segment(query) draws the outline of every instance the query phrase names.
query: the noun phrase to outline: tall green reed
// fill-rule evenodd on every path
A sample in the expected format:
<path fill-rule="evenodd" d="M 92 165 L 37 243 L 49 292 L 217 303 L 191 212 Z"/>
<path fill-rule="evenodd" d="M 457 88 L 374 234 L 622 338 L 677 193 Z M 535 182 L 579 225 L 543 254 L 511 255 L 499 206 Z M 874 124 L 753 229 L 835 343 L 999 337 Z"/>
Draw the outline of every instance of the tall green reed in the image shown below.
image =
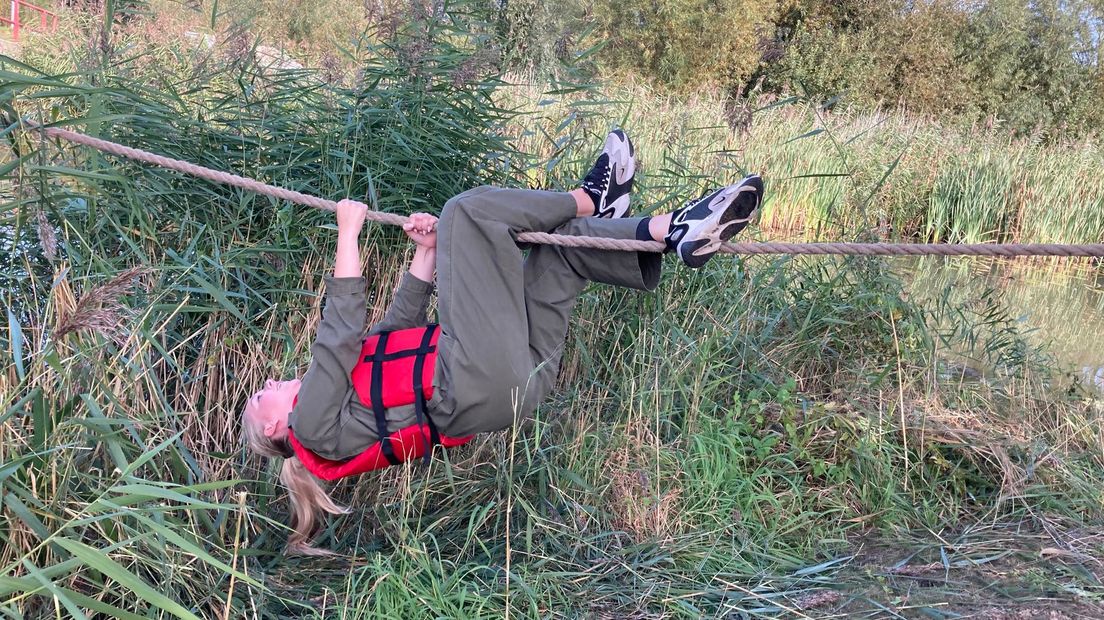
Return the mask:
<path fill-rule="evenodd" d="M 1020 241 L 1025 242 L 1092 243 L 1104 240 L 1101 175 L 1093 173 L 1104 161 L 1098 147 L 1091 143 L 1041 146 L 978 130 L 943 127 L 928 119 L 912 118 L 903 113 L 859 114 L 831 111 L 801 100 L 764 102 L 745 125 L 727 122 L 732 112 L 719 94 L 704 93 L 695 98 L 675 99 L 634 83 L 606 86 L 605 123 L 613 119 L 631 129 L 644 164 L 644 192 L 653 178 L 686 180 L 682 201 L 695 196 L 710 183 L 729 182 L 748 171 L 763 174 L 770 191 L 758 224 L 769 234 L 818 239 L 849 239 L 861 234 L 889 240 L 960 242 Z M 585 100 L 574 106 L 569 96 L 551 99 L 526 86 L 505 93 L 545 120 L 540 129 L 531 129 L 518 136 L 525 149 L 552 156 L 544 136 L 565 133 L 560 121 L 578 122 L 589 108 Z M 657 185 L 649 201 L 665 208 L 672 188 Z"/>
<path fill-rule="evenodd" d="M 504 183 L 525 161 L 497 131 L 517 113 L 495 105 L 491 94 L 502 82 L 476 53 L 478 42 L 458 23 L 424 17 L 387 39 L 350 49 L 361 68 L 354 85 L 329 85 L 312 72 L 260 70 L 248 56 L 215 59 L 219 67 L 180 65 L 155 58 L 145 64 L 105 54 L 97 70 L 50 77 L 9 59 L 5 64 L 0 97 L 8 114 L 3 214 L 0 231 L 5 247 L 18 250 L 7 263 L 4 389 L 4 432 L 20 440 L 4 446 L 2 494 L 11 522 L 4 530 L 2 610 L 36 616 L 59 606 L 75 617 L 99 613 L 123 618 L 159 611 L 177 617 L 237 617 L 268 590 L 255 573 L 272 534 L 264 516 L 271 483 L 242 485 L 240 479 L 265 478 L 254 462 L 242 461 L 234 429 L 241 396 L 267 374 L 280 375 L 302 362 L 321 268 L 316 258 L 333 252 L 330 217 L 65 145 L 45 143 L 13 122 L 23 113 L 37 120 L 62 119 L 93 135 L 323 196 L 360 198 L 383 210 L 437 210 L 449 196 L 480 182 Z M 396 245 L 400 233 L 373 229 L 373 305 L 383 304 L 405 247 Z M 124 285 L 111 277 L 141 265 L 141 289 Z"/>

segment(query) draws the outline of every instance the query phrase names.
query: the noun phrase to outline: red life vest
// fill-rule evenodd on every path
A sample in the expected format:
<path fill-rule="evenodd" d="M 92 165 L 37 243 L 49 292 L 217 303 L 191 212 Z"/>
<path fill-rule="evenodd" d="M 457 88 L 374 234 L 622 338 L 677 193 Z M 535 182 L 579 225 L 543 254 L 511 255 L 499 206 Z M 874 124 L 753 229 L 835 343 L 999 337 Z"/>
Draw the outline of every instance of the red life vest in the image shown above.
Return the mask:
<path fill-rule="evenodd" d="M 424 456 L 428 462 L 433 445 L 440 444 L 447 448 L 458 446 L 471 440 L 472 436 L 456 438 L 441 435 L 425 410 L 426 403 L 433 393 L 432 379 L 436 360 L 439 325 L 380 333 L 365 339 L 358 363 L 351 372 L 352 385 L 362 403 L 372 408 L 380 440 L 349 460 L 336 461 L 323 458 L 301 444 L 289 427 L 288 437 L 296 456 L 314 476 L 329 481 L 386 467 Z M 389 407 L 415 404 L 416 423 L 392 433 L 387 432 L 386 411 Z"/>

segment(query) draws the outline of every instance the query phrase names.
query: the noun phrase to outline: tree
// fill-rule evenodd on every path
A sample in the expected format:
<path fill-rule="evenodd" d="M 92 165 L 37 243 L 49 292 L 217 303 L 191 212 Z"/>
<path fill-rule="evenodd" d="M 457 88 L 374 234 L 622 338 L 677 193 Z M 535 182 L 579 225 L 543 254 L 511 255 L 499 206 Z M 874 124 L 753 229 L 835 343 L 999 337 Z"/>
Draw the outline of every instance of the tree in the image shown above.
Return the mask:
<path fill-rule="evenodd" d="M 709 84 L 725 86 L 747 80 L 757 68 L 761 54 L 760 38 L 773 31 L 779 0 L 630 0 L 625 2 L 599 3 L 595 6 L 595 15 L 602 27 L 607 41 L 604 57 L 613 68 L 634 70 L 668 85 L 682 89 Z"/>

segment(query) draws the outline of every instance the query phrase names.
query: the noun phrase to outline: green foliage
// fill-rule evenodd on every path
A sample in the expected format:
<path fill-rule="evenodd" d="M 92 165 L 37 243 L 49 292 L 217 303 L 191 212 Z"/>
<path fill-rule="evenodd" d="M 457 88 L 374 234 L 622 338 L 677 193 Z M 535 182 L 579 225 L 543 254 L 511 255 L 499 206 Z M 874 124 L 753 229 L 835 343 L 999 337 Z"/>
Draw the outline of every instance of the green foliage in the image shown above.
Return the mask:
<path fill-rule="evenodd" d="M 826 98 L 842 92 L 861 107 L 900 106 L 918 112 L 974 122 L 1000 123 L 1019 133 L 1042 132 L 1052 137 L 1091 134 L 1104 126 L 1097 102 L 1100 92 L 1099 32 L 1104 16 L 1093 2 L 1028 2 L 1024 0 L 990 0 L 975 6 L 951 2 L 893 3 L 856 1 L 827 5 L 806 1 L 788 13 L 777 31 L 778 45 L 785 50 L 779 63 L 764 68 L 764 75 L 775 89 L 796 83 L 811 95 Z"/>
<path fill-rule="evenodd" d="M 423 468 L 412 465 L 337 484 L 337 497 L 357 509 L 319 532 L 319 542 L 353 560 L 279 558 L 284 500 L 269 471 L 240 450 L 238 407 L 262 378 L 302 371 L 319 310 L 315 290 L 333 252 L 332 217 L 59 143 L 11 127 L 7 130 L 0 229 L 7 325 L 0 327 L 1 454 L 0 610 L 12 616 L 321 617 L 538 616 L 790 617 L 814 594 L 836 587 L 853 536 L 873 527 L 946 531 L 969 519 L 1082 518 L 1100 513 L 1098 412 L 1080 398 L 1052 393 L 1049 373 L 996 300 L 944 321 L 910 300 L 883 260 L 717 260 L 701 273 L 673 270 L 653 295 L 595 287 L 584 292 L 568 342 L 561 391 L 534 419 L 508 433 L 488 434 Z M 117 34 L 126 57 L 99 47 L 55 77 L 6 60 L 0 97 L 9 113 L 38 114 L 126 144 L 323 196 L 364 198 L 390 211 L 435 210 L 452 194 L 480 182 L 572 188 L 614 118 L 635 136 L 642 163 L 637 206 L 662 211 L 747 167 L 769 166 L 772 219 L 800 196 L 814 225 L 841 234 L 910 211 L 875 213 L 871 196 L 916 197 L 896 173 L 918 177 L 933 160 L 904 165 L 901 134 L 919 133 L 901 118 L 882 135 L 866 124 L 818 125 L 820 109 L 778 106 L 755 117 L 756 141 L 733 145 L 714 108 L 559 91 L 522 99 L 478 53 L 489 27 L 476 20 L 485 7 L 462 4 L 405 21 L 394 33 L 373 32 L 348 51 L 361 73 L 354 82 L 324 81 L 316 72 L 263 70 L 246 48 L 202 57 Z M 408 251 L 398 232 L 370 227 L 371 311 L 380 314 Z M 995 378 L 965 391 L 934 374 L 942 343 L 989 355 Z M 1004 169 L 960 164 L 988 185 L 1001 185 Z M 1088 154 L 1077 174 L 1055 183 L 1082 187 L 1095 159 Z"/>
<path fill-rule="evenodd" d="M 728 0 L 719 3 L 708 0 L 661 0 L 657 2 L 618 2 L 598 3 L 593 6 L 595 17 L 600 20 L 607 43 L 604 52 L 606 58 L 614 67 L 634 70 L 646 76 L 680 88 L 699 88 L 707 83 L 728 85 L 745 81 L 758 64 L 758 43 L 761 30 L 768 25 L 774 11 L 774 0 Z"/>
<path fill-rule="evenodd" d="M 936 240 L 968 243 L 1004 240 L 1024 242 L 1104 243 L 1104 177 L 1098 174 L 1104 155 L 1094 143 L 1039 144 L 1024 138 L 1012 139 L 996 130 L 963 129 L 900 113 L 874 114 L 824 110 L 820 105 L 796 98 L 778 101 L 767 97 L 757 100 L 762 109 L 750 116 L 744 130 L 735 132 L 718 121 L 731 110 L 723 96 L 664 97 L 645 87 L 606 87 L 613 100 L 603 104 L 608 116 L 595 124 L 583 115 L 591 108 L 568 97 L 529 107 L 543 122 L 522 134 L 521 147 L 557 161 L 561 172 L 551 178 L 533 172 L 529 184 L 567 183 L 584 174 L 589 161 L 564 158 L 563 149 L 580 143 L 578 125 L 595 134 L 603 132 L 611 117 L 632 130 L 655 209 L 666 209 L 716 183 L 750 171 L 763 174 L 770 190 L 758 226 L 771 238 L 790 235 L 823 240 L 854 240 L 858 235 L 889 240 Z M 522 89 L 516 96 L 531 102 L 544 99 L 537 91 Z M 564 130 L 556 131 L 563 118 L 573 119 Z M 544 135 L 553 135 L 557 145 L 544 144 Z"/>
<path fill-rule="evenodd" d="M 288 46 L 303 54 L 310 54 L 339 47 L 347 47 L 370 26 L 379 23 L 367 13 L 366 6 L 374 3 L 334 2 L 330 0 L 261 0 L 257 1 L 225 0 L 206 2 L 194 0 L 183 5 L 172 0 L 154 0 L 158 10 L 162 15 L 185 14 L 197 19 L 207 28 L 246 27 L 267 42 Z M 379 3 L 386 7 L 391 3 Z"/>
<path fill-rule="evenodd" d="M 577 63 L 576 49 L 589 35 L 587 24 L 577 17 L 576 5 L 570 2 L 550 3 L 537 0 L 507 0 L 491 3 L 495 38 L 503 50 L 502 61 L 505 67 L 525 72 L 538 81 L 561 78 L 566 70 Z"/>
<path fill-rule="evenodd" d="M 1041 135 L 1053 140 L 1096 133 L 1104 126 L 1104 114 L 1097 103 L 1104 94 L 1104 73 L 1099 60 L 1104 16 L 1098 4 L 1084 0 L 1074 2 L 1005 0 L 965 3 L 937 0 L 925 2 L 862 0 L 827 2 L 820 0 L 727 0 L 719 2 L 629 0 L 583 7 L 570 3 L 559 7 L 561 22 L 599 25 L 597 41 L 603 43 L 601 70 L 640 76 L 682 92 L 696 92 L 717 85 L 738 99 L 762 92 L 785 94 L 796 91 L 821 100 L 842 96 L 842 101 L 865 110 L 900 107 L 915 112 L 963 122 L 1004 126 L 1016 133 Z M 525 18 L 506 16 L 507 23 L 523 23 Z"/>
<path fill-rule="evenodd" d="M 0 418 L 6 429 L 32 440 L 27 444 L 8 447 L 0 474 L 0 493 L 7 519 L 1 530 L 3 577 L 0 581 L 0 609 L 36 617 L 64 607 L 67 617 L 137 617 L 156 609 L 178 618 L 204 618 L 201 609 L 223 605 L 215 590 L 194 587 L 201 582 L 227 593 L 226 584 L 236 580 L 243 590 L 262 586 L 242 571 L 234 556 L 244 544 L 242 522 L 248 507 L 225 500 L 234 481 L 193 482 L 204 477 L 191 450 L 182 443 L 183 426 L 173 417 L 159 418 L 154 428 L 142 428 L 141 421 L 118 414 L 132 408 L 138 393 L 117 390 L 113 384 L 137 385 L 141 381 L 152 390 L 150 411 L 166 405 L 163 388 L 142 377 L 152 360 L 118 351 L 128 364 L 88 364 L 97 356 L 54 342 L 36 353 L 27 372 L 16 386 L 17 401 L 8 403 Z M 152 335 L 142 331 L 136 337 L 152 343 Z M 5 345 L 5 353 L 19 354 Z M 49 375 L 48 383 L 35 378 Z"/>
<path fill-rule="evenodd" d="M 1054 142 L 1096 134 L 1104 124 L 1104 113 L 1097 103 L 1104 95 L 1104 71 L 1100 62 L 1104 16 L 1098 2 L 1087 0 L 1064 1 L 992 0 L 970 3 L 952 1 L 810 0 L 676 0 L 587 3 L 576 0 L 554 3 L 520 0 L 453 3 L 383 1 L 361 4 L 318 0 L 227 2 L 192 5 L 212 29 L 245 21 L 267 41 L 293 48 L 303 57 L 320 58 L 323 65 L 341 65 L 341 55 L 363 32 L 386 39 L 400 23 L 473 14 L 485 61 L 547 80 L 579 74 L 640 78 L 681 94 L 719 88 L 738 104 L 758 94 L 786 95 L 795 92 L 820 100 L 832 99 L 864 111 L 901 108 L 953 124 L 982 124 Z M 178 4 L 160 5 L 163 13 L 180 13 Z"/>
<path fill-rule="evenodd" d="M 240 569 L 246 539 L 268 547 L 269 533 L 256 537 L 248 529 L 261 525 L 270 483 L 244 485 L 237 479 L 263 477 L 258 470 L 242 469 L 233 432 L 239 396 L 257 373 L 280 372 L 280 358 L 300 359 L 298 340 L 313 284 L 300 280 L 319 255 L 332 253 L 329 214 L 296 210 L 254 196 L 78 149 L 64 149 L 9 126 L 0 239 L 5 255 L 4 389 L 3 434 L 22 439 L 4 448 L 0 482 L 7 525 L 0 531 L 4 579 L 0 609 L 35 616 L 59 604 L 77 618 L 81 608 L 120 618 L 162 610 L 176 617 L 222 617 L 224 608 L 240 610 L 265 587 Z M 52 78 L 7 61 L 0 94 L 9 109 L 71 119 L 93 135 L 322 196 L 363 198 L 382 210 L 436 210 L 449 196 L 480 182 L 505 182 L 524 161 L 498 131 L 515 113 L 492 103 L 501 82 L 491 68 L 469 62 L 479 42 L 457 23 L 427 19 L 409 22 L 385 42 L 367 42 L 353 51 L 361 66 L 360 81 L 349 87 L 330 87 L 312 72 L 260 71 L 248 54 L 214 59 L 216 67 L 179 65 L 181 56 L 152 54 L 139 63 L 97 48 L 95 63 L 79 57 L 73 65 L 103 67 Z M 376 234 L 378 286 L 385 293 L 397 258 L 394 230 Z M 247 359 L 266 325 L 282 325 L 270 343 L 285 352 L 256 365 Z M 139 264 L 144 292 L 113 276 Z M 225 502 L 230 488 L 252 491 L 249 503 Z M 219 427 L 217 445 L 203 438 Z"/>
<path fill-rule="evenodd" d="M 1100 63 L 1100 30 L 1104 17 L 1099 6 L 1089 2 L 1032 2 L 997 0 L 987 4 L 960 36 L 959 48 L 966 70 L 978 85 L 972 94 L 980 113 L 994 115 L 1020 131 L 1042 131 L 1056 135 L 1081 134 L 1098 131 L 1104 122 L 1104 113 L 1094 101 L 1099 101 L 1104 68 Z"/>

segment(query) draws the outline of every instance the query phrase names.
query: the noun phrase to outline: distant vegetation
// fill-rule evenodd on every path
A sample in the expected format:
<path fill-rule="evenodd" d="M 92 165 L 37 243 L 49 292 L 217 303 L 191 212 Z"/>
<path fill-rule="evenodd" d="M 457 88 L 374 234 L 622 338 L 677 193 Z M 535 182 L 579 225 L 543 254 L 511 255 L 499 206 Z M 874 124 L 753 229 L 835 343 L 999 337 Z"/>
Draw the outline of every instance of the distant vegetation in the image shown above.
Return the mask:
<path fill-rule="evenodd" d="M 1104 67 L 1101 63 L 1104 6 L 1088 0 L 986 0 L 963 2 L 947 0 L 728 0 L 719 3 L 702 0 L 625 1 L 592 5 L 607 43 L 602 56 L 611 66 L 631 70 L 686 91 L 706 82 L 718 83 L 736 98 L 760 92 L 799 93 L 823 100 L 839 97 L 866 110 L 902 108 L 943 121 L 997 125 L 1014 132 L 1054 139 L 1098 133 L 1104 126 Z"/>
<path fill-rule="evenodd" d="M 614 2 L 515 0 L 483 2 L 447 5 L 449 10 L 478 15 L 484 24 L 481 47 L 494 54 L 506 68 L 530 70 L 547 76 L 569 70 L 593 76 L 632 75 L 683 94 L 717 86 L 735 104 L 760 94 L 803 94 L 815 100 L 835 99 L 864 111 L 902 109 L 949 124 L 978 125 L 1052 141 L 1098 134 L 1104 127 L 1104 70 L 1100 58 L 1104 43 L 1104 7 L 1094 0 L 725 0 L 627 0 Z M 233 0 L 195 6 L 225 23 L 250 18 L 267 40 L 286 40 L 305 52 L 344 48 L 365 29 L 390 28 L 410 11 L 432 14 L 447 6 L 441 1 L 373 0 L 362 4 L 317 0 Z"/>

